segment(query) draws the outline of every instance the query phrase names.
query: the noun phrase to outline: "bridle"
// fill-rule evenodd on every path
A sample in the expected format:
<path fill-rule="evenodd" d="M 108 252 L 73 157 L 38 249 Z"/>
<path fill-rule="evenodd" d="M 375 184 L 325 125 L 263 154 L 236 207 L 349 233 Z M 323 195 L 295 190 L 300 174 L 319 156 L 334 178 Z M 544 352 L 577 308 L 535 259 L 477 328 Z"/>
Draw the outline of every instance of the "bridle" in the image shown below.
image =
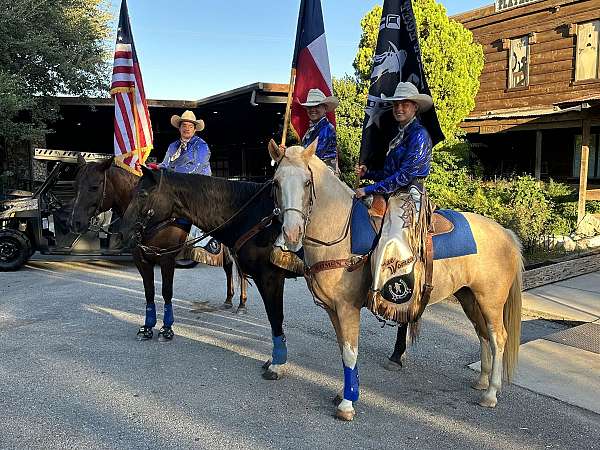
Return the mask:
<path fill-rule="evenodd" d="M 274 180 L 273 183 L 272 195 L 275 205 L 274 214 L 276 211 L 280 222 L 284 224 L 284 216 L 286 212 L 296 212 L 302 217 L 303 225 L 302 233 L 305 237 L 306 227 L 310 221 L 310 217 L 316 196 L 316 192 L 314 186 L 314 178 L 312 170 L 308 167 L 310 178 L 308 182 L 305 186 L 305 190 L 309 187 L 309 196 L 306 211 L 296 207 L 281 208 L 278 193 L 278 185 Z"/>
<path fill-rule="evenodd" d="M 312 212 L 314 202 L 316 198 L 316 192 L 314 184 L 314 179 L 313 172 L 308 165 L 308 169 L 310 173 L 310 179 L 309 183 L 306 187 L 310 187 L 310 196 L 306 210 L 306 212 L 295 207 L 280 208 L 277 193 L 277 187 L 274 183 L 273 189 L 275 191 L 273 195 L 276 207 L 280 212 L 280 221 L 283 225 L 283 216 L 286 211 L 294 211 L 300 214 L 303 219 L 303 234 L 305 243 L 311 243 L 318 246 L 332 246 L 338 244 L 346 239 L 350 231 L 351 218 L 356 202 L 353 205 L 350 211 L 341 235 L 329 241 L 325 241 L 311 237 L 306 234 L 306 228 L 310 221 L 310 216 Z"/>
<path fill-rule="evenodd" d="M 108 169 L 103 171 L 103 177 L 102 188 L 94 213 L 90 217 L 88 226 L 88 230 L 94 232 L 103 232 L 107 234 L 119 234 L 117 233 L 111 233 L 106 230 L 112 225 L 117 222 L 120 218 L 118 217 L 111 222 L 106 229 L 100 226 L 98 221 L 95 218 L 103 212 L 103 206 L 106 200 L 107 184 L 107 177 Z M 74 207 L 70 217 L 73 221 L 74 217 L 75 208 Z"/>

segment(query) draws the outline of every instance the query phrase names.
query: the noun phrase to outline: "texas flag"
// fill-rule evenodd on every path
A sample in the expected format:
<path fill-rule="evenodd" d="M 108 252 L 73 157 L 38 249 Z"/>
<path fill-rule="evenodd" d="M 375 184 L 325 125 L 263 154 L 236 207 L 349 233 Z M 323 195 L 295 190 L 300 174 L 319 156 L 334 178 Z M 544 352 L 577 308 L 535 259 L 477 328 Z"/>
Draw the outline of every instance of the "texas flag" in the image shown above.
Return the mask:
<path fill-rule="evenodd" d="M 296 39 L 292 67 L 296 72 L 291 111 L 291 124 L 301 140 L 309 127 L 309 121 L 306 111 L 301 104 L 306 102 L 308 91 L 312 88 L 318 88 L 327 96 L 331 96 L 333 91 L 324 26 L 321 4 L 320 0 L 301 0 Z M 335 127 L 335 114 L 333 112 L 326 114 L 329 120 Z"/>

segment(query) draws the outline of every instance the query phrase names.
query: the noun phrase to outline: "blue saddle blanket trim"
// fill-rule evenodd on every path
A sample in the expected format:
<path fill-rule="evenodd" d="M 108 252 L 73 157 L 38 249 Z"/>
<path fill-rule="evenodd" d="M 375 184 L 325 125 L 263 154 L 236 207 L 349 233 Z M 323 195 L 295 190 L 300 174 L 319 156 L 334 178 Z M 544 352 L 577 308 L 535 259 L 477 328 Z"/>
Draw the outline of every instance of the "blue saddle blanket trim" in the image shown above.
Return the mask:
<path fill-rule="evenodd" d="M 437 260 L 463 256 L 477 254 L 477 245 L 474 239 L 470 225 L 462 213 L 451 210 L 436 210 L 436 212 L 450 221 L 454 225 L 454 229 L 449 233 L 433 236 L 433 259 Z"/>
<path fill-rule="evenodd" d="M 351 254 L 364 255 L 370 252 L 374 245 L 377 235 L 372 225 L 366 205 L 361 201 L 355 198 L 351 218 Z"/>

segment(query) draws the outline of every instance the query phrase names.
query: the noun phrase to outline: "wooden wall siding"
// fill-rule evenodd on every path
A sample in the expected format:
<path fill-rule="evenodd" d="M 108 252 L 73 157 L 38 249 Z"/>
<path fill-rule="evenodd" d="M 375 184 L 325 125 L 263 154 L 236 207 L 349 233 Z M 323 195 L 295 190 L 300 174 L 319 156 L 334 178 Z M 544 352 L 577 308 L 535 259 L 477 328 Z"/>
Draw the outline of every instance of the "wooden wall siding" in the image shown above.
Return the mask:
<path fill-rule="evenodd" d="M 593 82 L 575 82 L 576 37 L 570 34 L 569 25 L 600 19 L 600 0 L 545 0 L 523 7 L 519 7 L 500 13 L 495 13 L 493 7 L 486 7 L 454 17 L 472 31 L 475 40 L 484 46 L 485 63 L 480 79 L 480 89 L 476 99 L 476 107 L 470 116 L 476 116 L 489 111 L 511 108 L 536 107 L 549 106 L 575 98 L 591 97 L 600 95 L 600 79 Z M 530 44 L 529 87 L 508 90 L 508 75 L 509 51 L 502 48 L 502 39 L 512 39 L 535 32 L 535 43 Z"/>

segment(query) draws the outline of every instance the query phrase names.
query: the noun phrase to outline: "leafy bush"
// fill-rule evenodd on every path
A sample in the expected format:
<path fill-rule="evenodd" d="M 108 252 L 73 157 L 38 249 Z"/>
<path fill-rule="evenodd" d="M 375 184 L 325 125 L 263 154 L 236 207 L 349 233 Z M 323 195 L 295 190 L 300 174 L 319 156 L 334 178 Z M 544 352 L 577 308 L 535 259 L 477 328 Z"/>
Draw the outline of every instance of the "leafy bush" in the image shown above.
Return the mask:
<path fill-rule="evenodd" d="M 567 235 L 575 231 L 577 216 L 577 193 L 572 187 L 551 180 L 547 182 L 539 182 L 529 175 L 517 176 L 493 182 L 484 180 L 476 174 L 479 170 L 468 166 L 469 147 L 467 142 L 444 143 L 434 151 L 431 173 L 427 181 L 427 188 L 432 199 L 439 207 L 454 209 L 481 214 L 494 220 L 515 232 L 523 242 L 526 251 L 532 251 L 540 242 L 552 235 Z M 600 202 L 588 202 L 586 209 L 590 212 L 600 211 Z"/>

